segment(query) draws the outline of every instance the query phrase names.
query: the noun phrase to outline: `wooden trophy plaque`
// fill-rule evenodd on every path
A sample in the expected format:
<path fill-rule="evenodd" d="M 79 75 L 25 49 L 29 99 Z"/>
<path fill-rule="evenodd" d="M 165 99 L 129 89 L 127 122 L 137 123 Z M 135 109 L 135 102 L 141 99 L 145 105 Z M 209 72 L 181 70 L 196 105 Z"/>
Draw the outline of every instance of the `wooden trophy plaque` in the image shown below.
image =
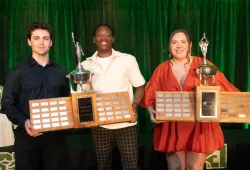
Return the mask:
<path fill-rule="evenodd" d="M 74 128 L 80 128 L 89 127 L 98 126 L 97 110 L 96 103 L 96 93 L 94 92 L 83 92 L 81 93 L 72 93 L 71 95 L 73 111 L 74 123 Z"/>
<path fill-rule="evenodd" d="M 250 93 L 248 92 L 221 92 L 221 99 L 220 106 L 221 110 L 220 117 L 220 122 L 227 122 L 246 123 L 250 123 Z"/>
<path fill-rule="evenodd" d="M 29 101 L 30 111 L 30 119 L 35 131 L 40 132 L 52 131 L 59 130 L 75 128 L 84 128 L 115 123 L 128 122 L 134 120 L 134 115 L 130 99 L 128 92 L 109 93 L 103 94 L 97 94 L 94 92 L 82 92 L 80 93 L 72 93 L 71 97 L 31 100 Z"/>
<path fill-rule="evenodd" d="M 74 127 L 74 123 L 73 119 L 72 110 L 71 98 L 69 97 L 65 97 L 61 98 L 55 98 L 47 99 L 35 100 L 31 100 L 29 101 L 30 111 L 30 116 L 31 124 L 33 125 L 34 131 L 42 132 L 58 130 L 69 129 Z"/>
<path fill-rule="evenodd" d="M 97 97 L 96 101 L 97 103 L 97 109 L 99 120 L 98 120 L 100 125 L 115 123 L 117 123 L 131 121 L 134 119 L 134 113 L 133 115 L 132 105 L 130 101 L 130 98 L 127 92 L 122 92 L 118 93 L 112 93 L 98 94 Z"/>
<path fill-rule="evenodd" d="M 160 91 L 156 92 L 156 120 L 160 120 L 181 121 L 219 121 L 220 117 L 220 86 L 197 86 L 196 92 L 164 92 Z"/>
<path fill-rule="evenodd" d="M 156 120 L 163 120 L 182 121 L 194 121 L 195 119 L 194 113 L 195 109 L 194 97 L 192 93 L 188 92 L 177 93 L 175 92 L 162 92 L 158 91 L 157 93 L 156 91 Z"/>
<path fill-rule="evenodd" d="M 210 121 L 210 122 L 214 121 L 218 122 L 220 118 L 220 87 L 218 86 L 197 86 L 196 89 L 196 121 Z"/>
<path fill-rule="evenodd" d="M 219 88 L 215 86 L 198 86 L 195 92 L 162 92 L 158 91 L 156 94 L 156 120 L 177 121 L 188 121 L 211 122 L 239 123 L 250 123 L 250 92 L 220 92 Z"/>

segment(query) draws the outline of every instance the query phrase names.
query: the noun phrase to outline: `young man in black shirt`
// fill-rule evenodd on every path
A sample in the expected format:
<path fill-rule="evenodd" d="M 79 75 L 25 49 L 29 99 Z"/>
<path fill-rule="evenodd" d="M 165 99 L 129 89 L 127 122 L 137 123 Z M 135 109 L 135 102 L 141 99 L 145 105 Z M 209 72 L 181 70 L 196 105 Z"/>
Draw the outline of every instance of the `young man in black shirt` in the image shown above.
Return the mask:
<path fill-rule="evenodd" d="M 63 160 L 67 157 L 66 152 L 66 147 L 65 134 L 62 132 L 48 132 L 43 134 L 32 132 L 32 126 L 29 115 L 29 100 L 69 96 L 69 91 L 68 81 L 66 77 L 66 72 L 58 65 L 49 59 L 49 51 L 52 44 L 52 33 L 51 29 L 47 24 L 36 22 L 31 25 L 28 30 L 27 37 L 28 43 L 32 50 L 32 56 L 28 59 L 15 67 L 8 73 L 2 99 L 2 109 L 12 123 L 19 126 L 14 130 L 15 138 L 15 142 L 14 146 L 15 156 L 16 170 L 60 170 L 65 169 L 69 170 L 68 160 Z"/>

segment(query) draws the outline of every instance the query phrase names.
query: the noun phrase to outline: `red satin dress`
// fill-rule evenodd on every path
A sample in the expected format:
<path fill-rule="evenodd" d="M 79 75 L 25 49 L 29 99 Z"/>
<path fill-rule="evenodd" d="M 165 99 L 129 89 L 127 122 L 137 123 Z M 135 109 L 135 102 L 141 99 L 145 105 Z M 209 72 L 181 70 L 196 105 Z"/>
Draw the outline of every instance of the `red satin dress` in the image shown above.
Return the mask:
<path fill-rule="evenodd" d="M 181 122 L 172 121 L 158 124 L 154 127 L 154 137 L 153 144 L 155 150 L 163 152 L 168 152 L 191 151 L 199 153 L 209 153 L 213 152 L 222 148 L 224 144 L 224 137 L 219 123 L 211 122 Z M 145 95 L 142 104 L 143 107 L 151 106 L 155 106 L 155 97 L 156 91 L 181 91 L 180 87 L 180 86 L 172 71 L 172 68 L 170 60 L 167 60 L 159 65 L 154 72 L 150 80 L 147 84 L 145 90 Z M 198 85 L 198 79 L 194 70 L 202 64 L 202 58 L 194 56 L 188 72 L 184 83 L 182 89 L 182 91 L 186 91 L 189 92 L 193 91 L 193 88 Z M 221 87 L 221 91 L 239 91 L 236 87 L 231 84 L 225 77 L 223 73 L 217 71 L 216 78 L 216 85 Z"/>

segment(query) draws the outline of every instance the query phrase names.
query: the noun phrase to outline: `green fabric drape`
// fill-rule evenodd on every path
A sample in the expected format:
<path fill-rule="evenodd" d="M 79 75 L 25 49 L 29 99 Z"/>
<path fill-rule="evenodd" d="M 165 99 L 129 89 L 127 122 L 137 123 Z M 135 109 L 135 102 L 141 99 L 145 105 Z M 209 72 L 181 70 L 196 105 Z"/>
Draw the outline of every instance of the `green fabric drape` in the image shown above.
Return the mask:
<path fill-rule="evenodd" d="M 250 12 L 249 4 L 250 0 L 0 0 L 0 7 L 1 11 L 0 20 L 0 82 L 2 85 L 8 70 L 15 65 L 28 57 L 31 53 L 30 48 L 27 44 L 26 33 L 27 28 L 33 21 L 44 21 L 49 23 L 53 29 L 53 44 L 50 54 L 51 58 L 57 62 L 69 72 L 73 70 L 76 64 L 75 57 L 75 51 L 71 37 L 71 32 L 75 33 L 76 40 L 82 45 L 85 57 L 89 56 L 95 51 L 95 47 L 93 43 L 92 31 L 95 26 L 100 23 L 107 23 L 111 25 L 115 28 L 115 39 L 114 48 L 120 51 L 132 54 L 136 57 L 142 72 L 146 80 L 149 80 L 155 68 L 162 62 L 168 59 L 168 40 L 170 33 L 176 29 L 185 29 L 189 31 L 192 37 L 193 42 L 192 55 L 201 55 L 198 44 L 204 31 L 209 41 L 208 57 L 226 76 L 226 77 L 242 91 L 250 91 L 250 82 L 249 78 L 250 74 L 249 64 L 250 50 L 250 40 L 249 36 L 250 20 L 248 16 Z M 139 122 L 139 128 L 142 133 L 151 131 L 152 127 L 145 109 L 140 109 Z M 238 127 L 237 124 L 232 127 Z"/>

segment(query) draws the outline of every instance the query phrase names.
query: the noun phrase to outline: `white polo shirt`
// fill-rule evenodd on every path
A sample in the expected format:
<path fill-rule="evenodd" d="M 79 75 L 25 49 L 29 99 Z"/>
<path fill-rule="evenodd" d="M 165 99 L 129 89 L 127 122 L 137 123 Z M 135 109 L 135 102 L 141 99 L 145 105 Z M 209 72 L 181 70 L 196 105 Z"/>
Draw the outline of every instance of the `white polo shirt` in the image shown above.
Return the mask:
<path fill-rule="evenodd" d="M 105 93 L 124 92 L 128 91 L 132 104 L 133 100 L 133 87 L 131 86 L 138 87 L 144 85 L 145 81 L 141 73 L 137 62 L 135 57 L 129 54 L 119 52 L 112 49 L 112 55 L 110 56 L 109 63 L 106 69 L 104 70 L 99 62 L 101 61 L 97 57 L 97 52 L 94 53 L 92 57 L 87 58 L 86 60 L 81 63 L 85 69 L 91 72 L 92 76 L 91 80 L 93 90 L 97 93 Z M 132 126 L 137 124 L 135 123 L 126 122 L 124 123 L 120 123 L 105 125 L 100 126 L 102 127 L 110 129 L 115 129 L 127 127 Z"/>

